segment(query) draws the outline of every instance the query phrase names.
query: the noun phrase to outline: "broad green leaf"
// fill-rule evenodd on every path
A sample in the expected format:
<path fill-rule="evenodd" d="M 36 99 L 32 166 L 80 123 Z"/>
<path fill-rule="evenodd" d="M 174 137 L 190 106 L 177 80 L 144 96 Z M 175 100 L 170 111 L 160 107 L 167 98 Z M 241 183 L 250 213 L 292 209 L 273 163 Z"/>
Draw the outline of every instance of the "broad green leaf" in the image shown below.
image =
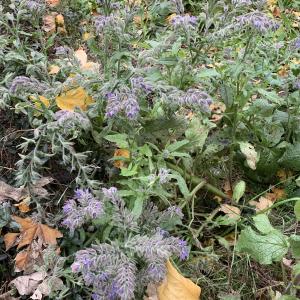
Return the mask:
<path fill-rule="evenodd" d="M 300 143 L 297 143 L 293 145 L 289 145 L 286 150 L 279 162 L 283 167 L 291 169 L 295 171 L 300 171 Z"/>
<path fill-rule="evenodd" d="M 242 180 L 238 182 L 234 188 L 233 193 L 232 199 L 236 202 L 239 202 L 240 198 L 241 199 L 245 192 L 246 186 L 246 185 L 245 181 Z"/>
<path fill-rule="evenodd" d="M 176 151 L 177 150 L 185 145 L 189 143 L 189 140 L 185 140 L 187 139 L 179 141 L 178 141 L 167 146 L 166 149 L 170 152 Z"/>
<path fill-rule="evenodd" d="M 294 257 L 294 258 L 299 259 L 300 257 L 300 235 L 291 235 L 290 238 L 291 251 Z"/>
<path fill-rule="evenodd" d="M 277 95 L 278 94 L 274 91 L 267 91 L 263 89 L 258 88 L 260 89 L 256 90 L 267 99 L 273 103 L 281 105 L 284 104 L 284 99 Z"/>
<path fill-rule="evenodd" d="M 109 141 L 115 143 L 116 143 L 119 148 L 128 148 L 129 146 L 127 140 L 128 137 L 127 134 L 114 134 L 110 135 L 106 135 L 104 138 Z"/>
<path fill-rule="evenodd" d="M 122 168 L 121 170 L 121 174 L 122 176 L 127 177 L 135 175 L 138 173 L 137 168 L 138 168 L 136 164 L 135 166 L 134 166 L 131 168 Z"/>
<path fill-rule="evenodd" d="M 299 200 L 297 201 L 296 202 L 294 208 L 294 212 L 298 221 L 300 221 L 300 200 Z"/>
<path fill-rule="evenodd" d="M 258 215 L 253 217 L 254 224 L 257 229 L 262 233 L 267 234 L 275 230 L 276 230 L 271 224 L 267 215 L 265 214 L 258 214 Z"/>
<path fill-rule="evenodd" d="M 215 69 L 211 68 L 213 69 L 206 69 L 202 70 L 196 75 L 196 79 L 210 78 L 213 77 L 220 77 L 219 71 L 218 73 Z"/>
<path fill-rule="evenodd" d="M 221 95 L 222 98 L 226 106 L 226 107 L 230 108 L 232 105 L 234 101 L 233 95 L 233 91 L 231 87 L 227 85 L 223 84 L 220 89 Z"/>
<path fill-rule="evenodd" d="M 272 264 L 273 261 L 281 261 L 284 256 L 288 251 L 289 245 L 287 237 L 283 235 L 280 231 L 274 230 L 264 235 L 256 233 L 251 227 L 247 227 L 247 228 L 241 231 L 239 239 L 237 245 L 236 249 L 240 252 L 244 252 L 248 254 L 255 260 L 262 264 Z"/>

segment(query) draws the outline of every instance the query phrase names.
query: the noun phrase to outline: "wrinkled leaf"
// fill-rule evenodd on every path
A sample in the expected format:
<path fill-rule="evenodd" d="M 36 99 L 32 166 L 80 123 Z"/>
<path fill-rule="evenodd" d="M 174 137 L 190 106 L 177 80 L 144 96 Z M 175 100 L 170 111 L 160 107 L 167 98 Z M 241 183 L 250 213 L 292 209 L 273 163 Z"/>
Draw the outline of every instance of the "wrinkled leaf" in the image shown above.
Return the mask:
<path fill-rule="evenodd" d="M 12 280 L 10 284 L 14 285 L 18 291 L 19 294 L 23 296 L 24 295 L 30 295 L 35 291 L 39 284 L 46 276 L 46 272 L 36 272 L 30 275 L 20 276 L 13 280 Z"/>
<path fill-rule="evenodd" d="M 241 231 L 239 239 L 237 245 L 237 251 L 244 252 L 248 254 L 255 260 L 262 264 L 270 264 L 274 261 L 281 261 L 285 254 L 288 252 L 289 246 L 288 238 L 279 231 L 272 227 L 266 215 L 259 215 L 253 218 L 256 227 L 262 234 L 257 233 L 249 226 L 245 229 Z"/>

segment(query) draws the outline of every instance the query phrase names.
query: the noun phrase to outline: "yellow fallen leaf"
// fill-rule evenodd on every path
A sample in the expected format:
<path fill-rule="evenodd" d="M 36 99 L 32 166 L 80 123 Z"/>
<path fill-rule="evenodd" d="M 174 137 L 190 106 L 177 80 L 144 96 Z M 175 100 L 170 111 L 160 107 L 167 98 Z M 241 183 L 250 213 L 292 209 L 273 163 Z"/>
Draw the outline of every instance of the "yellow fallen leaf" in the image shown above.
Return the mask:
<path fill-rule="evenodd" d="M 53 75 L 57 74 L 60 70 L 60 67 L 56 65 L 50 65 L 49 69 L 48 74 Z"/>
<path fill-rule="evenodd" d="M 55 18 L 56 24 L 59 26 L 64 26 L 64 18 L 62 14 L 58 14 Z"/>
<path fill-rule="evenodd" d="M 92 103 L 94 103 L 94 99 L 90 96 L 87 93 L 83 87 L 77 87 L 61 94 L 61 95 L 56 97 L 56 103 L 59 108 L 65 110 L 74 111 L 75 108 L 78 107 L 83 110 L 87 110 L 87 106 Z"/>
<path fill-rule="evenodd" d="M 278 72 L 277 72 L 280 77 L 284 77 L 288 75 L 289 67 L 288 65 L 284 65 L 282 66 L 281 66 Z"/>
<path fill-rule="evenodd" d="M 195 284 L 189 279 L 188 279 L 183 276 L 174 268 L 172 264 L 168 261 L 166 265 L 167 267 L 167 275 L 165 279 L 162 284 L 158 288 L 158 299 L 161 300 L 199 300 L 201 292 L 201 288 Z"/>
<path fill-rule="evenodd" d="M 130 158 L 130 154 L 129 150 L 125 149 L 116 149 L 114 153 L 114 157 L 121 157 L 125 159 L 129 159 Z M 120 168 L 120 169 L 124 167 L 126 163 L 124 160 L 116 160 L 114 161 L 114 165 L 116 168 Z"/>
<path fill-rule="evenodd" d="M 89 32 L 84 32 L 82 36 L 83 41 L 87 41 L 93 37 L 93 35 Z"/>
<path fill-rule="evenodd" d="M 38 98 L 34 96 L 33 96 L 28 97 L 33 101 L 34 105 L 37 109 L 42 110 L 42 103 L 48 108 L 50 105 L 50 100 L 45 97 L 40 95 L 39 97 L 38 95 Z M 33 114 L 38 117 L 39 116 L 41 115 L 41 112 L 37 111 Z"/>

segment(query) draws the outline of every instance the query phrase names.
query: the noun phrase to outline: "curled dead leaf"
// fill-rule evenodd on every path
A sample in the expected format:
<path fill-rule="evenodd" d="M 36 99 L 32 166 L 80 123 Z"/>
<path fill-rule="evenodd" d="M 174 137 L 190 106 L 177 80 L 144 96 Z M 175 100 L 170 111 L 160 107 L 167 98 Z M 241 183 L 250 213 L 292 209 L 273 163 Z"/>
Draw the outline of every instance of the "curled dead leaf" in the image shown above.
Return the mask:
<path fill-rule="evenodd" d="M 16 188 L 9 185 L 2 181 L 0 181 L 0 202 L 7 199 L 13 199 L 13 200 L 18 202 L 25 198 L 27 194 L 27 191 L 23 188 Z"/>
<path fill-rule="evenodd" d="M 25 213 L 29 212 L 31 210 L 29 206 L 30 204 L 30 197 L 28 196 L 19 203 L 18 204 L 14 204 L 14 206 L 16 206 L 19 210 L 20 212 Z"/>
<path fill-rule="evenodd" d="M 169 261 L 166 263 L 167 269 L 167 275 L 165 279 L 162 284 L 158 288 L 158 299 L 161 300 L 199 300 L 201 292 L 201 288 L 195 284 L 189 279 L 186 278 L 179 273 Z"/>

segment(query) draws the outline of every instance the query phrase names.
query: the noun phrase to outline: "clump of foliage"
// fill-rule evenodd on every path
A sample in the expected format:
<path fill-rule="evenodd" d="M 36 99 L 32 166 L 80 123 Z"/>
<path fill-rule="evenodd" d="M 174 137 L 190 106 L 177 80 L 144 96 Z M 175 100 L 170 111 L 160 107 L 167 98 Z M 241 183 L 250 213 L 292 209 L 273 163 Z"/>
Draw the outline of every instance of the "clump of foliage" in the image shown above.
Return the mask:
<path fill-rule="evenodd" d="M 5 159 L 1 156 L 0 215 L 3 238 L 3 258 L 16 257 L 16 270 L 35 284 L 25 291 L 20 288 L 11 262 L 1 266 L 1 273 L 9 273 L 8 281 L 14 283 L 16 290 L 4 291 L 12 295 L 37 295 L 54 299 L 74 298 L 113 299 L 142 299 L 151 286 L 160 298 L 162 283 L 167 285 L 170 260 L 187 277 L 201 286 L 203 299 L 297 299 L 299 292 L 299 229 L 300 209 L 299 186 L 300 156 L 299 113 L 300 73 L 299 6 L 288 1 L 232 0 L 220 1 L 146 0 L 93 1 L 89 0 L 10 0 L 0 5 L 0 90 L 1 144 Z M 40 182 L 50 175 L 47 191 L 41 189 Z M 31 238 L 30 246 L 24 235 L 29 229 Z M 10 111 L 14 121 L 8 122 L 5 115 Z"/>

